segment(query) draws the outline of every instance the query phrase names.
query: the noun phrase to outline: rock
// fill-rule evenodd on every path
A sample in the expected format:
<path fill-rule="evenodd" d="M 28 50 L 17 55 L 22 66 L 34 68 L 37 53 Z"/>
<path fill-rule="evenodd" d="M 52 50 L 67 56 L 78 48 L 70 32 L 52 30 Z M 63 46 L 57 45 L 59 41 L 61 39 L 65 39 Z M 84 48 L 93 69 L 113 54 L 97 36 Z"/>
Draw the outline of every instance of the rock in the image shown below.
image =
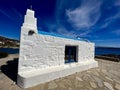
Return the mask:
<path fill-rule="evenodd" d="M 48 89 L 53 89 L 57 87 L 57 84 L 53 81 L 48 84 Z"/>
<path fill-rule="evenodd" d="M 114 90 L 111 84 L 107 82 L 104 82 L 104 85 L 110 90 Z"/>
<path fill-rule="evenodd" d="M 120 90 L 120 84 L 115 84 L 115 88 L 118 90 Z"/>
<path fill-rule="evenodd" d="M 94 82 L 90 82 L 91 87 L 96 88 L 97 88 L 97 86 Z"/>

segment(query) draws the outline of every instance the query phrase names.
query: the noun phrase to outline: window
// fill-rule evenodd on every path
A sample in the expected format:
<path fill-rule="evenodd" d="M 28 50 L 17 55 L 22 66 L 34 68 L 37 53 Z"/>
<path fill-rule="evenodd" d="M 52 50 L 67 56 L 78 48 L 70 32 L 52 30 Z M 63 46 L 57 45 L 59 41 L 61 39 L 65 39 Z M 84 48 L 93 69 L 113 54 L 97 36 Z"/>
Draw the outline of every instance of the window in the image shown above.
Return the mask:
<path fill-rule="evenodd" d="M 76 62 L 77 62 L 77 46 L 65 46 L 65 63 Z"/>
<path fill-rule="evenodd" d="M 33 35 L 35 32 L 31 30 L 28 32 L 28 35 Z"/>

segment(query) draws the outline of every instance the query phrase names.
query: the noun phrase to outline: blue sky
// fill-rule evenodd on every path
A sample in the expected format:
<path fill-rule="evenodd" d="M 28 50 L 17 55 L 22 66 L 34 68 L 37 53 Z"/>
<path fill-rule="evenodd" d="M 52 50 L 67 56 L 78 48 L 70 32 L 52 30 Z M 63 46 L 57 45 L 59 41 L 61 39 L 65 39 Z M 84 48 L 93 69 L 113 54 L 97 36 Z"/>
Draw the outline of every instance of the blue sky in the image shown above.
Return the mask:
<path fill-rule="evenodd" d="M 120 47 L 120 0 L 23 0 L 16 0 L 18 1 L 10 0 L 1 0 L 0 3 L 0 35 L 12 38 L 19 39 L 20 35 L 20 29 L 24 19 L 24 16 L 26 12 L 27 8 L 30 8 L 31 4 L 35 13 L 35 17 L 37 18 L 38 22 L 37 27 L 38 25 L 38 30 L 60 34 L 66 36 L 74 37 L 79 36 L 87 39 L 93 42 L 95 42 L 96 46 L 103 46 Z"/>

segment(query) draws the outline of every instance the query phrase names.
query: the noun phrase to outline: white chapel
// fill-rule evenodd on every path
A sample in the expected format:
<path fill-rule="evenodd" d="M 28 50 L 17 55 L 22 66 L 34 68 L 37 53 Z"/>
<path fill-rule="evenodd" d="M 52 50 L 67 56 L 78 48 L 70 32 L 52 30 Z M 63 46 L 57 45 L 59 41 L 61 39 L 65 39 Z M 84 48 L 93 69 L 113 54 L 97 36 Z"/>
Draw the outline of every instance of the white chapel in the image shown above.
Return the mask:
<path fill-rule="evenodd" d="M 92 68 L 97 67 L 99 63 L 94 60 L 94 43 L 88 42 L 82 39 L 78 38 L 73 38 L 56 34 L 40 31 L 37 30 L 37 20 L 34 16 L 34 11 L 29 9 L 28 8 L 26 14 L 24 18 L 24 22 L 21 28 L 20 47 L 19 57 L 18 66 L 18 78 L 17 82 L 20 87 L 25 88 L 31 87 L 36 85 L 50 81 L 56 79 L 67 76 L 71 74 Z"/>

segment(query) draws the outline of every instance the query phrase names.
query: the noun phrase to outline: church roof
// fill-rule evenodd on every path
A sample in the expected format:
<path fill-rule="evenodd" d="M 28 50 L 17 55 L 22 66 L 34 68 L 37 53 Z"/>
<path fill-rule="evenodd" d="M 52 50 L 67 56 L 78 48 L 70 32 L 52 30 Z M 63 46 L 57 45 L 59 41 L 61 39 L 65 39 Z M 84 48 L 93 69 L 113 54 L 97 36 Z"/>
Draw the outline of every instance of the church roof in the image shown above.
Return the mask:
<path fill-rule="evenodd" d="M 78 39 L 76 36 L 76 38 L 68 36 L 61 35 L 59 34 L 51 33 L 43 31 L 38 31 L 39 34 L 52 36 L 62 38 L 75 40 L 82 41 L 90 42 L 86 39 L 82 38 L 79 37 Z"/>

